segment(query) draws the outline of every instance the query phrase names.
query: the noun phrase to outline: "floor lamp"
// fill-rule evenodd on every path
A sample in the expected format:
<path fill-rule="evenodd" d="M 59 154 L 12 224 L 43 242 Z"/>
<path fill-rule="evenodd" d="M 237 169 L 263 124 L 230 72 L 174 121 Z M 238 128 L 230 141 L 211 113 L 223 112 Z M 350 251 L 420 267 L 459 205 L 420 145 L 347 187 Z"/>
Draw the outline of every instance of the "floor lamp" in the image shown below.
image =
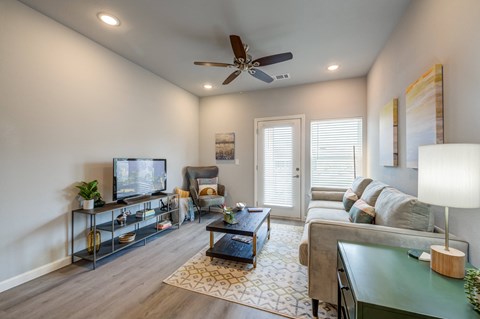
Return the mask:
<path fill-rule="evenodd" d="M 445 207 L 445 245 L 431 245 L 431 269 L 443 275 L 455 278 L 464 278 L 465 254 L 459 250 L 449 247 L 449 223 L 448 219 L 449 207 L 458 208 L 480 208 L 480 144 L 437 144 L 419 147 L 418 176 L 418 199 L 423 202 Z"/>

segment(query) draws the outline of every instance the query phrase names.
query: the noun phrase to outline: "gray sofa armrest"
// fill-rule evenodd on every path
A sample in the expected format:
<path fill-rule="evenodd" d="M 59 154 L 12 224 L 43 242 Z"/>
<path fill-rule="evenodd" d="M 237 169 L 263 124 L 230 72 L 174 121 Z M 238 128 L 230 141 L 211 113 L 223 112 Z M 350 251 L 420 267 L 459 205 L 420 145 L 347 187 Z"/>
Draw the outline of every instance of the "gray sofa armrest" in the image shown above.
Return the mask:
<path fill-rule="evenodd" d="M 408 248 L 414 248 L 428 251 L 432 244 L 444 245 L 444 235 L 442 234 L 396 228 L 384 226 L 368 224 L 359 224 L 321 220 L 314 220 L 309 223 L 308 244 L 308 284 L 309 296 L 314 299 L 320 300 L 334 304 L 337 304 L 337 285 L 336 280 L 337 244 L 338 240 L 380 244 Z M 468 260 L 468 243 L 455 237 L 450 239 L 450 246 L 465 252 Z M 380 260 L 371 262 L 382 262 Z"/>
<path fill-rule="evenodd" d="M 313 187 L 311 188 L 311 192 L 310 194 L 311 200 L 318 200 L 337 201 L 341 201 L 343 200 L 343 196 L 346 190 L 346 189 L 342 188 L 326 187 Z"/>

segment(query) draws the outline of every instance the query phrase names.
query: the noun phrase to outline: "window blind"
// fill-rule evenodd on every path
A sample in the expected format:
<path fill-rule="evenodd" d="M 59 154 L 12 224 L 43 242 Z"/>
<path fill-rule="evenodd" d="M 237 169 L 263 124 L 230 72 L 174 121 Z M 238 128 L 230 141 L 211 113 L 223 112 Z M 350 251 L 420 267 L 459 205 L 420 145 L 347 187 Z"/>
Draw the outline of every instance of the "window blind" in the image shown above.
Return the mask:
<path fill-rule="evenodd" d="M 356 176 L 362 175 L 362 160 L 363 156 L 362 147 L 362 118 L 352 118 L 350 119 L 344 119 L 313 121 L 311 123 L 311 187 L 349 187 Z"/>
<path fill-rule="evenodd" d="M 267 127 L 263 129 L 264 139 L 264 162 L 263 166 L 264 172 L 264 204 L 271 205 L 289 207 L 293 206 L 292 190 L 293 184 L 292 180 L 293 142 L 293 127 Z"/>

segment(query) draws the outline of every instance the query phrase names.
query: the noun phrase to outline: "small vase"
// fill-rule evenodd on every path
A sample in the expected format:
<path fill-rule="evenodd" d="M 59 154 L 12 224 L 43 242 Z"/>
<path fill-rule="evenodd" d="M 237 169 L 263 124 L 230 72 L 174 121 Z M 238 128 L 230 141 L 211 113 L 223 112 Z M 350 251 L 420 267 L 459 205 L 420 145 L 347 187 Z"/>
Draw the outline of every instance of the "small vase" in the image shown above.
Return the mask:
<path fill-rule="evenodd" d="M 96 237 L 94 234 L 94 233 L 93 229 L 91 229 L 88 234 L 87 237 L 87 250 L 88 254 L 93 254 L 94 248 L 94 238 L 95 236 L 95 242 L 96 252 L 98 253 L 99 249 L 100 251 L 101 241 L 101 235 L 99 230 L 96 230 Z"/>
<path fill-rule="evenodd" d="M 89 199 L 91 200 L 84 200 L 83 203 L 83 209 L 85 210 L 89 210 L 94 208 L 94 204 L 95 200 L 93 199 Z"/>

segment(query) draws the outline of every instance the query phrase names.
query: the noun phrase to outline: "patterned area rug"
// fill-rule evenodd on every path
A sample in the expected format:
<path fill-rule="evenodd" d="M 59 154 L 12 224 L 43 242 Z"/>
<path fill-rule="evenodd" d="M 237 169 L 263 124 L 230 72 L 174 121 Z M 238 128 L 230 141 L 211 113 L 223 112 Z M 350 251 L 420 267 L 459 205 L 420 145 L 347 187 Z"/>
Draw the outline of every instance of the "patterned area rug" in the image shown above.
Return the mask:
<path fill-rule="evenodd" d="M 307 271 L 305 266 L 300 265 L 298 258 L 298 247 L 303 229 L 303 227 L 271 223 L 271 238 L 266 243 L 258 257 L 256 268 L 248 264 L 207 257 L 205 253 L 208 247 L 204 248 L 164 281 L 168 284 L 211 296 L 267 311 L 291 318 L 312 318 L 311 309 L 311 301 L 307 293 Z M 326 303 L 320 303 L 319 310 L 319 318 L 336 318 L 336 308 Z"/>

